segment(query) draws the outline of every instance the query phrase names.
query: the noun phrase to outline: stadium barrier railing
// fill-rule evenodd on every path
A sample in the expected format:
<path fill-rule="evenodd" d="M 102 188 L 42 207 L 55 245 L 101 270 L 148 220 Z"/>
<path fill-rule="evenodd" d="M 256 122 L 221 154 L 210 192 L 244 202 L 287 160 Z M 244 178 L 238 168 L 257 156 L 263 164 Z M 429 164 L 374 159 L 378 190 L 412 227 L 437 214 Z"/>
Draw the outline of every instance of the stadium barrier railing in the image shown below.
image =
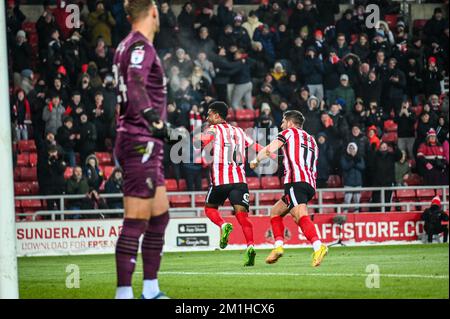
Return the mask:
<path fill-rule="evenodd" d="M 308 205 L 308 209 L 313 209 L 315 213 L 323 213 L 326 208 L 333 208 L 336 213 L 350 212 L 354 209 L 362 210 L 363 209 L 379 208 L 378 212 L 383 213 L 395 210 L 400 212 L 405 211 L 417 211 L 417 207 L 421 209 L 430 205 L 430 200 L 424 201 L 402 201 L 400 202 L 392 201 L 394 192 L 400 190 L 415 190 L 432 189 L 436 191 L 441 191 L 442 197 L 442 206 L 444 210 L 448 210 L 449 205 L 447 193 L 449 186 L 446 185 L 442 186 L 393 187 L 366 187 L 344 188 L 329 188 L 317 189 L 317 203 Z M 91 215 L 95 218 L 105 218 L 109 215 L 123 214 L 123 209 L 100 209 L 78 210 L 68 210 L 65 201 L 73 199 L 82 199 L 87 197 L 84 195 L 58 195 L 42 196 L 17 196 L 14 200 L 59 200 L 59 210 L 39 210 L 35 212 L 23 213 L 16 213 L 16 217 L 31 217 L 32 221 L 37 220 L 38 216 L 51 216 L 51 220 L 59 219 L 64 220 L 65 216 L 76 215 L 82 215 L 86 216 Z M 344 203 L 328 203 L 324 201 L 324 192 L 340 193 L 351 192 L 369 192 L 380 191 L 381 193 L 380 203 L 372 203 L 366 202 L 346 204 Z M 179 195 L 189 195 L 191 204 L 190 207 L 171 207 L 169 211 L 173 217 L 198 217 L 202 216 L 204 207 L 196 205 L 196 196 L 205 194 L 204 190 L 195 192 L 167 192 L 168 196 Z M 273 189 L 271 190 L 252 190 L 251 193 L 255 194 L 254 204 L 252 204 L 250 210 L 256 215 L 269 215 L 272 205 L 262 205 L 260 200 L 261 194 L 266 194 L 273 193 L 280 194 L 280 198 L 283 193 L 283 189 Z M 123 194 L 101 194 L 101 197 L 105 199 L 112 198 L 122 198 Z M 219 207 L 223 211 L 228 211 L 232 210 L 231 206 Z M 392 191 L 391 197 L 387 202 L 385 192 Z"/>

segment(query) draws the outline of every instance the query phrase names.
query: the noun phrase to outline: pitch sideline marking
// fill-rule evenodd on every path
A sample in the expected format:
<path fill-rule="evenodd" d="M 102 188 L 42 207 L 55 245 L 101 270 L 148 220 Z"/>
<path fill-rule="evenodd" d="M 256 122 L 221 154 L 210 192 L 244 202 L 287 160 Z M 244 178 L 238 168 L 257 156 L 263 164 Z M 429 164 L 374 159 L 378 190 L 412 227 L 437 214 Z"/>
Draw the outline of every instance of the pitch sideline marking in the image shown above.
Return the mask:
<path fill-rule="evenodd" d="M 165 275 L 212 275 L 235 276 L 241 275 L 262 276 L 312 276 L 335 277 L 367 277 L 367 274 L 338 273 L 283 273 L 273 272 L 263 273 L 241 272 L 218 272 L 214 273 L 210 272 L 188 272 L 166 271 L 162 271 L 158 274 Z M 447 279 L 450 277 L 446 275 L 431 275 L 409 274 L 385 274 L 379 273 L 380 277 L 399 278 L 412 278 L 435 279 Z"/>

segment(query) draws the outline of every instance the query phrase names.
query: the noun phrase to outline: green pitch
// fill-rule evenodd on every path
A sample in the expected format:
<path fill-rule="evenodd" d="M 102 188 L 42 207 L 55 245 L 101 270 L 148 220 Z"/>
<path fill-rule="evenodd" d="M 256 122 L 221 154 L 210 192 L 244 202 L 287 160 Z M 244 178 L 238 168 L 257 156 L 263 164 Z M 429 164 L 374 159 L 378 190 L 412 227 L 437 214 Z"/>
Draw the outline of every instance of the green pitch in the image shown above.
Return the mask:
<path fill-rule="evenodd" d="M 310 267 L 312 249 L 287 249 L 284 256 L 276 264 L 268 265 L 263 262 L 269 250 L 257 250 L 256 263 L 254 267 L 243 267 L 243 251 L 229 251 L 170 253 L 164 255 L 159 281 L 163 291 L 172 298 L 343 298 L 449 298 L 449 244 L 428 245 L 371 246 L 367 247 L 331 247 L 328 255 L 319 269 Z M 20 298 L 113 298 L 115 290 L 115 264 L 113 255 L 95 255 L 91 256 L 41 257 L 19 258 Z M 66 278 L 71 274 L 70 264 L 78 265 L 80 272 L 79 288 L 66 288 L 66 282 L 73 285 L 72 277 Z M 141 292 L 142 266 L 140 258 L 134 278 L 135 296 L 139 297 Z M 366 282 L 376 286 L 376 277 L 368 277 L 371 265 L 377 265 L 380 271 L 379 288 L 366 288 Z"/>

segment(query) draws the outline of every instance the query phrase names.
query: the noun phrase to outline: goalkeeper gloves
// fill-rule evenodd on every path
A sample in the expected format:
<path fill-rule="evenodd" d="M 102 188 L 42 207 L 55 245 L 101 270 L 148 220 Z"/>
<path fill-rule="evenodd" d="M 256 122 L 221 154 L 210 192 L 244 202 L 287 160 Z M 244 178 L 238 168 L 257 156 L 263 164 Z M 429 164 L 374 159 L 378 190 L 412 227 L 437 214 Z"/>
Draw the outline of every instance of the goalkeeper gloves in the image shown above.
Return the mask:
<path fill-rule="evenodd" d="M 152 108 L 148 108 L 144 110 L 143 109 L 142 114 L 143 116 L 149 124 L 149 129 L 152 134 L 153 137 L 161 139 L 165 139 L 169 137 L 169 134 L 167 125 L 162 120 L 161 122 L 160 115 Z"/>

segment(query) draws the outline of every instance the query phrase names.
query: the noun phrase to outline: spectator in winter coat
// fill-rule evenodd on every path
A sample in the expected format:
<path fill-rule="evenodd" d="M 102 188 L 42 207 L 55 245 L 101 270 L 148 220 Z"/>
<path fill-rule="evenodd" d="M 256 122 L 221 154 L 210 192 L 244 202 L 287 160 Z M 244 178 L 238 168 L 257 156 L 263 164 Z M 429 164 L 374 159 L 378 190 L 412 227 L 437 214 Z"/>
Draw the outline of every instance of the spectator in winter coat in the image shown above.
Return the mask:
<path fill-rule="evenodd" d="M 333 161 L 334 157 L 333 149 L 327 140 L 327 134 L 323 132 L 319 132 L 317 136 L 317 145 L 319 149 L 319 154 L 321 154 L 318 159 L 317 170 L 317 188 L 327 188 L 327 182 L 331 172 L 331 162 Z"/>
<path fill-rule="evenodd" d="M 430 130 L 430 129 L 434 129 L 434 125 L 430 122 L 430 114 L 426 112 L 423 112 L 420 116 L 416 130 L 416 138 L 414 142 L 413 149 L 413 153 L 416 158 L 418 148 L 421 144 L 426 142 L 427 135 Z"/>
<path fill-rule="evenodd" d="M 321 102 L 324 98 L 323 77 L 324 70 L 322 61 L 316 56 L 316 49 L 312 46 L 307 48 L 306 52 L 306 56 L 301 67 L 301 77 L 303 78 L 304 82 L 308 87 L 311 95 L 316 96 Z"/>
<path fill-rule="evenodd" d="M 441 144 L 437 141 L 436 132 L 434 129 L 430 129 L 427 134 L 426 141 L 419 146 L 417 154 L 417 165 L 420 175 L 424 177 L 425 183 L 428 185 L 446 185 L 448 182 L 448 166 L 445 160 L 444 150 Z"/>
<path fill-rule="evenodd" d="M 336 50 L 332 47 L 329 51 L 329 55 L 327 59 L 324 59 L 323 67 L 324 66 L 323 84 L 325 92 L 325 98 L 328 104 L 331 104 L 333 100 L 333 91 L 339 86 L 340 82 L 340 77 L 344 70 L 343 65 L 339 58 L 336 54 Z"/>
<path fill-rule="evenodd" d="M 155 40 L 156 44 L 155 46 L 158 50 L 158 51 L 162 57 L 174 47 L 176 46 L 176 37 L 174 37 L 175 29 L 177 25 L 176 17 L 171 8 L 168 1 L 162 1 L 160 4 L 159 18 L 160 22 L 160 29 L 156 36 Z"/>
<path fill-rule="evenodd" d="M 443 79 L 443 76 L 437 65 L 437 61 L 435 57 L 431 56 L 428 60 L 428 65 L 424 71 L 423 80 L 424 88 L 424 92 L 427 97 L 433 94 L 440 95 L 441 93 L 441 87 L 440 83 Z"/>
<path fill-rule="evenodd" d="M 30 103 L 29 102 L 25 95 L 25 92 L 22 90 L 18 90 L 14 99 L 11 113 L 12 119 L 12 123 L 14 124 L 18 142 L 19 140 L 28 140 L 28 130 L 26 121 L 27 117 L 29 118 L 31 115 Z"/>
<path fill-rule="evenodd" d="M 58 94 L 53 92 L 50 101 L 43 111 L 42 118 L 45 123 L 45 132 L 51 132 L 56 135 L 58 128 L 62 126 L 62 118 L 65 112 L 65 108 L 62 106 L 60 98 Z"/>
<path fill-rule="evenodd" d="M 368 158 L 368 169 L 371 175 L 371 185 L 375 187 L 390 187 L 395 185 L 395 163 L 401 158 L 402 154 L 400 150 L 393 145 L 391 145 L 392 151 L 389 151 L 389 145 L 385 142 L 381 142 L 379 150 L 371 149 Z M 372 203 L 381 203 L 381 191 L 374 191 L 372 197 Z M 392 191 L 385 191 L 385 201 L 390 202 L 392 198 Z M 375 207 L 370 211 L 379 211 L 380 207 Z M 390 207 L 386 207 L 386 211 L 390 211 Z"/>
<path fill-rule="evenodd" d="M 356 125 L 361 129 L 365 130 L 366 126 L 367 119 L 367 115 L 368 111 L 366 111 L 364 106 L 364 102 L 361 98 L 357 98 L 352 110 L 345 115 L 347 122 L 350 125 L 348 126 L 352 126 Z"/>
<path fill-rule="evenodd" d="M 86 176 L 88 183 L 89 187 L 89 191 L 95 191 L 98 193 L 101 185 L 104 179 L 103 173 L 100 169 L 98 165 L 98 160 L 97 158 L 93 153 L 86 158 L 84 170 L 84 176 Z"/>
<path fill-rule="evenodd" d="M 405 100 L 402 104 L 401 110 L 397 116 L 394 119 L 398 126 L 397 130 L 398 134 L 398 146 L 401 151 L 406 151 L 409 159 L 414 158 L 413 149 L 414 142 L 415 138 L 415 130 L 414 126 L 416 121 L 415 113 L 410 110 L 409 102 Z"/>
<path fill-rule="evenodd" d="M 407 186 L 404 180 L 408 178 L 408 177 L 411 173 L 411 168 L 409 163 L 407 160 L 407 155 L 406 151 L 402 150 L 402 156 L 399 161 L 398 160 L 395 164 L 395 175 L 396 185 L 399 186 Z"/>
<path fill-rule="evenodd" d="M 364 158 L 358 155 L 358 146 L 354 143 L 349 143 L 347 146 L 346 153 L 342 156 L 340 161 L 342 173 L 343 181 L 344 188 L 362 187 L 363 183 L 363 175 L 365 168 L 365 163 Z M 353 199 L 355 204 L 359 204 L 360 200 L 361 194 L 360 192 L 354 192 L 346 191 L 344 197 L 344 204 L 351 204 Z M 359 212 L 359 208 L 355 208 L 355 212 Z M 344 209 L 344 213 L 348 211 L 348 209 Z"/>
<path fill-rule="evenodd" d="M 378 106 L 377 103 L 373 102 L 369 104 L 370 110 L 367 119 L 367 126 L 373 126 L 373 125 L 377 127 L 377 131 L 380 135 L 383 130 L 384 126 L 384 122 L 389 118 L 389 115 L 384 112 L 383 108 Z"/>
<path fill-rule="evenodd" d="M 353 53 L 359 57 L 362 63 L 368 63 L 369 61 L 370 56 L 371 52 L 370 45 L 367 34 L 363 33 L 359 35 L 358 43 L 357 41 L 352 47 L 352 53 Z"/>
<path fill-rule="evenodd" d="M 91 45 L 95 46 L 99 37 L 102 37 L 107 45 L 110 46 L 112 45 L 112 29 L 116 23 L 111 13 L 105 9 L 103 1 L 97 1 L 95 11 L 91 12 L 88 17 L 87 21 L 87 25 L 91 28 Z"/>
<path fill-rule="evenodd" d="M 366 135 L 364 135 L 361 131 L 361 127 L 357 124 L 352 124 L 351 127 L 351 132 L 347 138 L 344 144 L 348 145 L 350 143 L 355 143 L 357 147 L 358 156 L 359 156 L 366 160 L 368 155 L 370 146 L 369 141 Z"/>
<path fill-rule="evenodd" d="M 253 39 L 255 30 L 259 28 L 263 23 L 259 21 L 259 19 L 255 11 L 251 10 L 253 11 L 250 11 L 246 22 L 243 23 L 242 26 L 247 32 L 250 39 Z"/>
<path fill-rule="evenodd" d="M 97 137 L 97 133 L 95 125 L 91 122 L 89 122 L 87 114 L 83 113 L 80 116 L 80 125 L 78 129 L 77 136 L 78 147 L 77 148 L 80 154 L 81 163 L 84 163 L 89 155 L 95 152 L 96 148 Z"/>
<path fill-rule="evenodd" d="M 20 86 L 21 79 L 21 72 L 26 69 L 31 69 L 31 64 L 32 52 L 31 47 L 27 40 L 25 31 L 21 30 L 17 32 L 16 38 L 16 42 L 12 48 L 12 54 L 14 58 L 12 61 L 13 63 L 12 68 L 14 75 L 14 83 L 16 88 Z"/>
<path fill-rule="evenodd" d="M 47 154 L 47 158 L 41 167 L 42 171 L 42 178 L 41 183 L 39 186 L 44 195 L 59 195 L 64 193 L 65 189 L 65 184 L 64 175 L 66 164 L 63 160 L 61 154 L 58 153 L 58 148 L 54 145 L 48 147 Z M 50 210 L 55 210 L 60 209 L 59 204 L 59 200 L 47 200 L 47 208 Z"/>
<path fill-rule="evenodd" d="M 63 124 L 57 131 L 56 139 L 59 145 L 60 144 L 64 151 L 65 156 L 64 158 L 70 167 L 75 167 L 76 164 L 75 151 L 74 151 L 76 143 L 76 134 L 75 130 L 73 126 L 73 120 L 70 116 L 63 119 Z"/>
<path fill-rule="evenodd" d="M 86 195 L 86 198 L 68 200 L 67 204 L 67 208 L 70 210 L 92 209 L 92 204 L 90 200 L 87 196 L 89 192 L 89 187 L 88 183 L 86 179 L 83 175 L 82 169 L 80 166 L 76 166 L 73 171 L 72 175 L 66 182 L 66 195 Z M 80 215 L 68 215 L 69 219 L 72 218 L 77 219 L 81 217 Z"/>
<path fill-rule="evenodd" d="M 449 136 L 449 125 L 445 115 L 443 114 L 441 114 L 438 119 L 438 123 L 436 127 L 437 138 L 439 143 L 443 144 L 445 140 L 448 140 Z"/>
<path fill-rule="evenodd" d="M 369 140 L 370 149 L 374 150 L 378 150 L 380 146 L 381 142 L 377 134 L 378 134 L 378 129 L 375 125 L 371 125 L 373 126 L 368 127 L 367 132 L 367 136 Z"/>
<path fill-rule="evenodd" d="M 279 35 L 276 29 L 270 27 L 266 23 L 255 30 L 253 37 L 253 41 L 261 42 L 264 50 L 268 55 L 271 59 L 270 64 L 272 64 L 275 62 L 276 58 L 275 48 L 280 40 Z"/>
<path fill-rule="evenodd" d="M 425 210 L 422 215 L 422 219 L 425 223 L 424 228 L 429 243 L 432 243 L 433 239 L 433 235 L 443 233 L 443 240 L 445 244 L 448 240 L 448 232 L 449 234 L 448 226 L 449 216 L 445 213 L 443 211 L 441 207 L 441 199 L 437 196 L 432 199 L 430 207 Z"/>
<path fill-rule="evenodd" d="M 343 109 L 343 113 L 345 114 L 350 112 L 352 107 L 355 103 L 355 96 L 353 88 L 349 85 L 349 78 L 347 74 L 342 74 L 340 77 L 340 85 L 333 91 L 331 99 L 331 103 L 335 102 L 336 100 L 341 99 L 345 102 Z"/>
<path fill-rule="evenodd" d="M 307 132 L 311 135 L 317 136 L 322 126 L 321 120 L 320 109 L 320 102 L 318 98 L 314 96 L 310 96 L 307 102 L 307 106 L 300 109 L 305 118 L 305 122 L 303 128 Z"/>
<path fill-rule="evenodd" d="M 394 58 L 390 58 L 388 64 L 388 88 L 389 92 L 388 95 L 389 101 L 383 105 L 384 107 L 385 113 L 389 114 L 393 109 L 396 115 L 399 113 L 403 101 L 404 101 L 406 90 L 406 79 L 405 75 L 397 66 L 397 60 Z"/>
<path fill-rule="evenodd" d="M 122 194 L 123 192 L 123 174 L 121 169 L 119 168 L 115 168 L 111 174 L 105 185 L 105 188 L 104 193 L 107 194 Z M 105 201 L 107 201 L 108 208 L 113 209 L 123 209 L 123 202 L 122 198 L 109 198 Z"/>

